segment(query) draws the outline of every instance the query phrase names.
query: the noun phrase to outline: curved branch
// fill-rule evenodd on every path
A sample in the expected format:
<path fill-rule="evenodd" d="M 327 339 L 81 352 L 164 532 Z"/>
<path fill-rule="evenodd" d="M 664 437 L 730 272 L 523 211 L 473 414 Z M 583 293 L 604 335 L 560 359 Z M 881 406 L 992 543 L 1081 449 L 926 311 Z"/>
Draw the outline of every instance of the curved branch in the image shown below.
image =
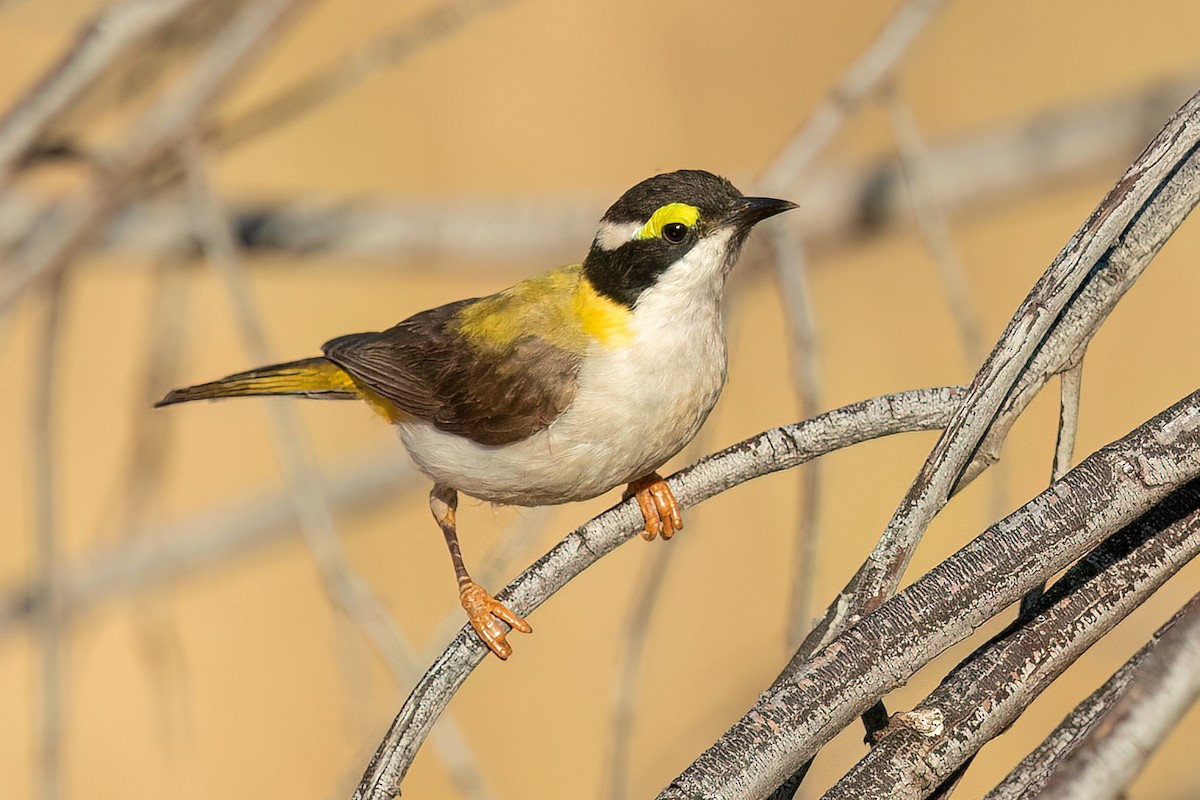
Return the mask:
<path fill-rule="evenodd" d="M 1200 475 L 1200 390 L 1090 457 L 1025 506 L 995 525 L 876 610 L 856 622 L 798 668 L 787 670 L 744 716 L 660 795 L 661 800 L 757 798 L 768 795 L 837 733 L 886 692 L 904 683 L 915 671 L 1074 560 L 1115 531 L 1137 519 L 1182 484 Z"/>
<path fill-rule="evenodd" d="M 1157 648 L 1160 641 L 1186 614 L 1194 617 L 1200 605 L 1200 595 L 1196 595 L 1170 620 L 1157 630 L 1149 642 L 1136 653 L 1103 685 L 1077 706 L 1034 751 L 1027 756 L 990 792 L 985 796 L 984 800 L 1017 800 L 1037 795 L 1060 766 L 1086 741 L 1091 732 L 1107 719 L 1115 704 L 1123 697 L 1144 663 Z"/>
<path fill-rule="evenodd" d="M 1006 730 L 1048 686 L 1096 642 L 1130 614 L 1200 552 L 1200 481 L 1191 481 L 1153 509 L 1149 514 L 1102 544 L 1061 579 L 1030 612 L 965 659 L 944 681 L 909 713 L 936 715 L 939 725 L 935 736 L 901 725 L 890 725 L 887 733 L 821 800 L 838 800 L 885 796 L 894 800 L 921 800 L 969 761 L 985 743 Z"/>
<path fill-rule="evenodd" d="M 829 452 L 884 435 L 941 428 L 957 406 L 962 390 L 955 386 L 898 393 L 856 403 L 798 423 L 769 430 L 706 458 L 670 477 L 668 481 L 681 505 L 692 506 L 748 480 L 798 465 Z M 354 795 L 357 800 L 380 800 L 398 795 L 400 782 L 433 724 L 472 670 L 482 661 L 488 651 L 468 627 L 464 627 L 414 688 L 373 757 Z M 516 614 L 527 615 L 598 559 L 637 534 L 642 520 L 634 502 L 628 500 L 599 515 L 571 533 L 498 595 Z"/>

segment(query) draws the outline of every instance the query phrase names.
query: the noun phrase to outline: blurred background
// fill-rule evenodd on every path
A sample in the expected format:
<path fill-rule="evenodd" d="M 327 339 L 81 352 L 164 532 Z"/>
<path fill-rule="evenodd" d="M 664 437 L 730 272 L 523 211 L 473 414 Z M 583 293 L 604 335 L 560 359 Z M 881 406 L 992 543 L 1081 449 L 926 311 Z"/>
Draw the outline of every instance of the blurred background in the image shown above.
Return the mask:
<path fill-rule="evenodd" d="M 1015 2 L 692 2 L 311 2 L 263 30 L 261 47 L 248 55 L 217 49 L 222 30 L 254 3 L 135 2 L 112 7 L 82 0 L 0 2 L 0 211 L 0 442 L 0 795 L 7 797 L 348 797 L 410 686 L 462 623 L 448 557 L 425 503 L 429 484 L 410 469 L 392 430 L 359 404 L 247 400 L 152 410 L 164 390 L 277 360 L 306 357 L 340 333 L 382 329 L 425 307 L 488 292 L 585 254 L 596 219 L 627 187 L 659 171 L 701 167 L 802 203 L 788 219 L 789 257 L 774 264 L 760 230 L 732 282 L 727 311 L 732 366 L 725 395 L 695 444 L 669 468 L 800 416 L 895 390 L 967 382 L 1027 290 L 1140 149 L 1200 83 L 1200 6 L 1187 0 Z M 507 664 L 490 658 L 468 680 L 405 780 L 409 798 L 650 797 L 745 711 L 787 660 L 789 638 L 827 605 L 866 555 L 936 438 L 912 433 L 824 458 L 816 502 L 794 471 L 744 484 L 692 510 L 679 538 L 620 547 L 538 610 Z M 1200 227 L 1185 223 L 1093 342 L 1084 370 L 1079 459 L 1195 389 L 1194 323 Z M 969 769 L 958 797 L 982 795 L 1191 595 L 1198 578 L 1194 564 L 1085 656 Z M 908 573 L 917 576 L 1048 483 L 1058 406 L 1052 388 L 1013 430 L 1000 466 L 968 488 L 938 517 Z M 544 510 L 497 508 L 464 498 L 459 520 L 468 566 L 495 592 L 572 529 L 620 499 L 615 492 L 591 502 Z M 1191 743 L 1200 726 L 1193 712 L 1149 764 L 1132 798 L 1194 798 L 1200 778 Z M 803 792 L 816 797 L 864 752 L 857 725 L 822 752 Z M 997 624 L 938 660 L 890 699 L 892 711 L 910 707 Z M 70 52 L 88 53 L 78 91 L 54 114 L 45 76 Z M 895 61 L 889 77 L 859 98 L 849 69 L 867 51 Z M 876 37 L 900 14 L 910 20 L 899 42 L 881 48 Z M 815 557 L 797 560 L 797 531 L 815 522 Z M 22 141 L 21 124 L 41 114 L 39 137 Z M 51 615 L 36 588 L 53 579 Z M 128 172 L 124 196 L 102 188 Z"/>

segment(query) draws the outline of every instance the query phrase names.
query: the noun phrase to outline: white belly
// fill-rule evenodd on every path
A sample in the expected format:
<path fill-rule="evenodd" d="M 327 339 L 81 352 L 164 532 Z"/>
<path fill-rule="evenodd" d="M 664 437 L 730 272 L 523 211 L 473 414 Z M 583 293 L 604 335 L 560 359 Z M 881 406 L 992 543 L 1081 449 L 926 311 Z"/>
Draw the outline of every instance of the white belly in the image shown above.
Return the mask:
<path fill-rule="evenodd" d="M 523 441 L 501 446 L 487 446 L 438 430 L 427 424 L 401 424 L 402 440 L 420 470 L 435 481 L 489 502 L 530 506 L 588 499 L 656 470 L 695 436 L 719 397 L 726 375 L 726 351 L 717 296 L 703 298 L 706 302 L 680 303 L 668 293 L 665 298 L 642 298 L 635 317 L 633 342 L 623 348 L 607 350 L 595 344 L 581 367 L 575 400 L 548 428 Z"/>

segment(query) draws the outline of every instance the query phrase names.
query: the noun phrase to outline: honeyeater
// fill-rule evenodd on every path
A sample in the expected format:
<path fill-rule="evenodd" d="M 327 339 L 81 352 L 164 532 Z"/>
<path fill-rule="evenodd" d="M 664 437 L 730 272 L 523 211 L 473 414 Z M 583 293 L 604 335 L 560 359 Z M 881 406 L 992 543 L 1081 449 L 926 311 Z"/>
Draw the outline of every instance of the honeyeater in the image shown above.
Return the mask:
<path fill-rule="evenodd" d="M 401 439 L 417 468 L 434 482 L 429 505 L 449 547 L 463 607 L 478 636 L 503 660 L 511 653 L 503 623 L 527 634 L 531 626 L 471 580 L 459 549 L 455 514 L 459 492 L 493 503 L 537 506 L 591 498 L 626 483 L 645 519 L 644 538 L 670 538 L 683 524 L 679 504 L 656 470 L 691 441 L 716 403 L 726 377 L 727 353 L 720 310 L 724 284 L 753 225 L 796 206 L 784 200 L 744 196 L 727 180 L 705 171 L 684 170 L 653 176 L 630 189 L 607 210 L 583 263 L 552 270 L 489 296 L 455 301 L 414 315 L 387 330 L 337 337 L 323 345 L 324 356 L 263 367 L 168 393 L 157 405 L 231 396 L 280 395 L 363 400 L 398 428 Z"/>

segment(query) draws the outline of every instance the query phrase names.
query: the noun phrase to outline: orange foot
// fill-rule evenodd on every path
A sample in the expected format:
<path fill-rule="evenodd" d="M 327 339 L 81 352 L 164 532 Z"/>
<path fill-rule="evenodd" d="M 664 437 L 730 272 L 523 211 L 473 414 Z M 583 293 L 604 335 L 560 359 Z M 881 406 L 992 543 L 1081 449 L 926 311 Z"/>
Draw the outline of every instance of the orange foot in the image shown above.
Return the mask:
<path fill-rule="evenodd" d="M 645 525 L 642 535 L 648 542 L 661 534 L 663 539 L 669 539 L 683 527 L 682 511 L 668 484 L 655 471 L 648 475 L 629 483 L 623 498 L 636 497 L 645 521 Z"/>
<path fill-rule="evenodd" d="M 506 632 L 500 623 L 507 623 L 512 629 L 525 633 L 532 633 L 532 628 L 528 623 L 494 598 L 479 585 L 469 580 L 460 587 L 460 601 L 472 626 L 481 640 L 502 660 L 507 659 L 513 650 L 506 640 Z"/>

